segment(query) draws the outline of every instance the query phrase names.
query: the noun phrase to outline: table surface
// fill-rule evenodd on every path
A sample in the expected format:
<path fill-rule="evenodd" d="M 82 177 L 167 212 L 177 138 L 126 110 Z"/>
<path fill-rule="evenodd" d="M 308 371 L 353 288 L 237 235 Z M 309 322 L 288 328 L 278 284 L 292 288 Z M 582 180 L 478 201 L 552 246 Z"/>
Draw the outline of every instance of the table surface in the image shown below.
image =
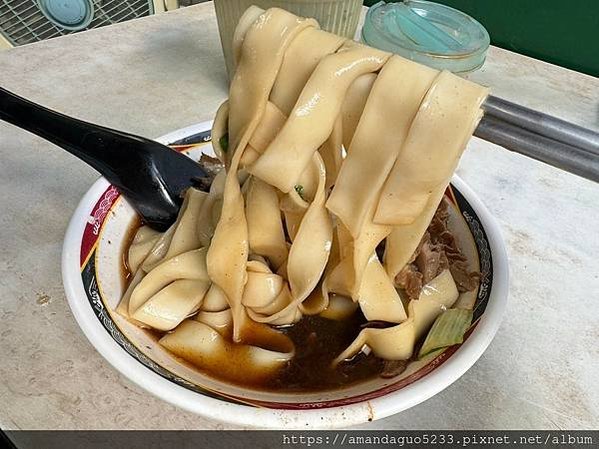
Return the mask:
<path fill-rule="evenodd" d="M 361 426 L 365 429 L 599 428 L 599 261 L 599 186 L 473 138 L 458 168 L 459 175 L 477 191 L 500 224 L 508 248 L 511 278 L 507 314 L 492 344 L 476 364 L 458 381 L 431 399 L 403 413 Z M 0 427 L 6 429 L 219 429 L 231 427 L 188 413 L 157 399 L 118 373 L 98 354 L 80 330 L 71 313 L 63 291 L 60 270 L 62 240 L 71 214 L 98 174 L 77 159 L 47 142 L 5 123 L 0 123 L 0 362 Z M 82 119 L 152 138 L 210 118 L 227 95 L 227 82 L 212 3 L 196 6 L 0 52 L 0 85 L 32 100 Z M 584 75 L 493 47 L 484 66 L 470 78 L 491 87 L 494 94 L 590 128 L 599 129 L 599 79 Z"/>

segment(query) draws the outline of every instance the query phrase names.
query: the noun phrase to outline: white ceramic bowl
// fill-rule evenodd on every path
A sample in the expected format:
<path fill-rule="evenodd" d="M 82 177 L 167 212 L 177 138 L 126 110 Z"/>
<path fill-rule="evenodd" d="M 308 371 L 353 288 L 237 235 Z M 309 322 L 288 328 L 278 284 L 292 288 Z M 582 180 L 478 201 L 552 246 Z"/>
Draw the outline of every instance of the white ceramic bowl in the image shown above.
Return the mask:
<path fill-rule="evenodd" d="M 375 379 L 333 392 L 292 394 L 267 393 L 232 386 L 207 376 L 175 358 L 158 344 L 155 339 L 113 312 L 123 290 L 122 256 L 127 238 L 136 219 L 134 210 L 104 178 L 99 179 L 84 196 L 71 219 L 64 242 L 62 264 L 63 280 L 69 304 L 79 325 L 94 347 L 122 374 L 155 395 L 182 408 L 213 419 L 245 426 L 275 428 L 326 428 L 341 427 L 382 418 L 405 410 L 433 396 L 455 381 L 473 365 L 490 343 L 498 328 L 506 305 L 508 286 L 508 267 L 504 243 L 496 222 L 471 189 L 455 176 L 448 196 L 454 204 L 452 219 L 455 226 L 461 227 L 460 245 L 470 248 L 477 258 L 483 275 L 475 306 L 476 323 L 462 345 L 450 348 L 434 359 L 412 365 L 402 376 L 391 379 Z M 202 123 L 167 135 L 157 140 L 197 158 L 202 151 L 211 154 L 210 123 Z"/>

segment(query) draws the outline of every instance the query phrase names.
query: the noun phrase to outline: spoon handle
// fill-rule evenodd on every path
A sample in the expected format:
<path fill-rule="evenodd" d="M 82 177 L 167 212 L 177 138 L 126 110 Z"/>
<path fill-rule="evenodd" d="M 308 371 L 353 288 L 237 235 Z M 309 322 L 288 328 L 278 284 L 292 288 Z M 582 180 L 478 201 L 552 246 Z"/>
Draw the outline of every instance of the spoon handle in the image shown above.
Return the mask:
<path fill-rule="evenodd" d="M 53 111 L 18 96 L 0 87 L 0 119 L 33 133 L 53 143 L 79 158 L 98 171 L 124 194 L 146 223 L 158 230 L 165 230 L 176 218 L 184 191 L 197 180 L 206 177 L 206 173 L 198 164 L 187 157 L 155 141 L 82 121 Z"/>

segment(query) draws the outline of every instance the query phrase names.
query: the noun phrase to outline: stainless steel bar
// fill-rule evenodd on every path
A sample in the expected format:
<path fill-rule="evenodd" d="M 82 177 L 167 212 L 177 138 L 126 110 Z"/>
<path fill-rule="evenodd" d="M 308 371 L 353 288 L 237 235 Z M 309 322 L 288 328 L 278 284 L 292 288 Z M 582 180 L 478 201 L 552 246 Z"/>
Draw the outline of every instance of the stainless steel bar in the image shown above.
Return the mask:
<path fill-rule="evenodd" d="M 516 104 L 494 96 L 489 96 L 485 101 L 482 106 L 485 113 L 485 117 L 492 116 L 523 129 L 531 131 L 537 134 L 566 144 L 570 146 L 575 146 L 583 149 L 591 153 L 599 156 L 599 133 L 540 112 Z"/>
<path fill-rule="evenodd" d="M 593 181 L 599 182 L 599 156 L 581 148 L 558 141 L 536 133 L 495 117 L 485 115 L 473 134 L 478 137 L 501 146 L 507 149 L 527 156 Z"/>

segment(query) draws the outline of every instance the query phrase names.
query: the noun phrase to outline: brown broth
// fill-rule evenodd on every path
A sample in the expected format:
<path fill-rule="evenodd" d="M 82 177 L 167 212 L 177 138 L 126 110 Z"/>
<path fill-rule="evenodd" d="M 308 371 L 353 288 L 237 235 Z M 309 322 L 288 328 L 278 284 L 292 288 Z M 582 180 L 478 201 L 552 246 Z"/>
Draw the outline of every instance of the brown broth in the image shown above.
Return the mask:
<path fill-rule="evenodd" d="M 262 387 L 269 390 L 306 391 L 330 390 L 360 382 L 378 376 L 383 368 L 383 361 L 372 355 L 367 356 L 362 354 L 357 356 L 350 362 L 340 364 L 337 368 L 332 368 L 332 362 L 357 336 L 361 329 L 361 325 L 366 322 L 361 312 L 358 311 L 348 319 L 338 321 L 316 316 L 305 316 L 296 324 L 283 330 L 291 339 L 294 343 L 296 352 L 292 360 Z"/>
<path fill-rule="evenodd" d="M 332 390 L 351 385 L 384 375 L 385 361 L 371 354 L 358 353 L 351 361 L 344 362 L 333 368 L 332 363 L 335 358 L 352 343 L 362 329 L 366 320 L 359 308 L 350 318 L 338 321 L 316 316 L 305 316 L 296 324 L 278 329 L 291 339 L 295 347 L 295 356 L 273 376 L 262 377 L 260 381 L 230 381 L 217 365 L 208 370 L 200 368 L 189 361 L 173 355 L 180 363 L 205 375 L 241 386 L 268 391 L 309 392 Z M 121 271 L 125 285 L 130 281 L 131 274 L 127 264 L 127 253 L 137 231 L 143 223 L 137 217 L 127 232 L 122 248 Z M 157 342 L 167 333 L 145 328 L 149 336 Z M 413 360 L 423 339 L 416 344 Z"/>
<path fill-rule="evenodd" d="M 332 368 L 332 361 L 356 338 L 366 320 L 359 310 L 348 319 L 338 321 L 316 316 L 305 316 L 295 325 L 279 329 L 291 339 L 295 346 L 295 356 L 273 377 L 268 378 L 260 383 L 236 382 L 242 386 L 270 391 L 282 391 L 301 392 L 331 390 L 356 383 L 379 376 L 383 368 L 383 360 L 371 355 L 358 354 L 351 362 L 342 363 L 336 368 Z M 123 242 L 121 261 L 121 273 L 124 285 L 129 282 L 131 275 L 127 262 L 128 250 L 138 230 L 143 224 L 137 216 L 127 232 Z M 175 357 L 183 364 L 204 374 L 219 378 L 219 374 L 216 369 L 208 372 L 179 357 Z M 143 329 L 156 342 L 167 333 L 151 329 Z"/>
<path fill-rule="evenodd" d="M 317 316 L 305 316 L 298 323 L 283 330 L 291 339 L 295 346 L 295 356 L 273 376 L 268 374 L 263 377 L 241 377 L 231 373 L 243 368 L 245 361 L 240 360 L 235 363 L 228 362 L 226 367 L 212 366 L 197 366 L 191 360 L 172 354 L 183 365 L 198 372 L 216 379 L 244 387 L 266 391 L 306 392 L 327 391 L 354 384 L 373 378 L 379 377 L 384 367 L 384 361 L 372 355 L 358 354 L 352 361 L 342 363 L 336 368 L 332 368 L 332 361 L 350 344 L 361 329 L 359 324 L 366 321 L 358 310 L 351 318 L 340 321 L 331 320 Z M 150 329 L 144 329 L 147 335 L 157 342 L 168 333 Z"/>

